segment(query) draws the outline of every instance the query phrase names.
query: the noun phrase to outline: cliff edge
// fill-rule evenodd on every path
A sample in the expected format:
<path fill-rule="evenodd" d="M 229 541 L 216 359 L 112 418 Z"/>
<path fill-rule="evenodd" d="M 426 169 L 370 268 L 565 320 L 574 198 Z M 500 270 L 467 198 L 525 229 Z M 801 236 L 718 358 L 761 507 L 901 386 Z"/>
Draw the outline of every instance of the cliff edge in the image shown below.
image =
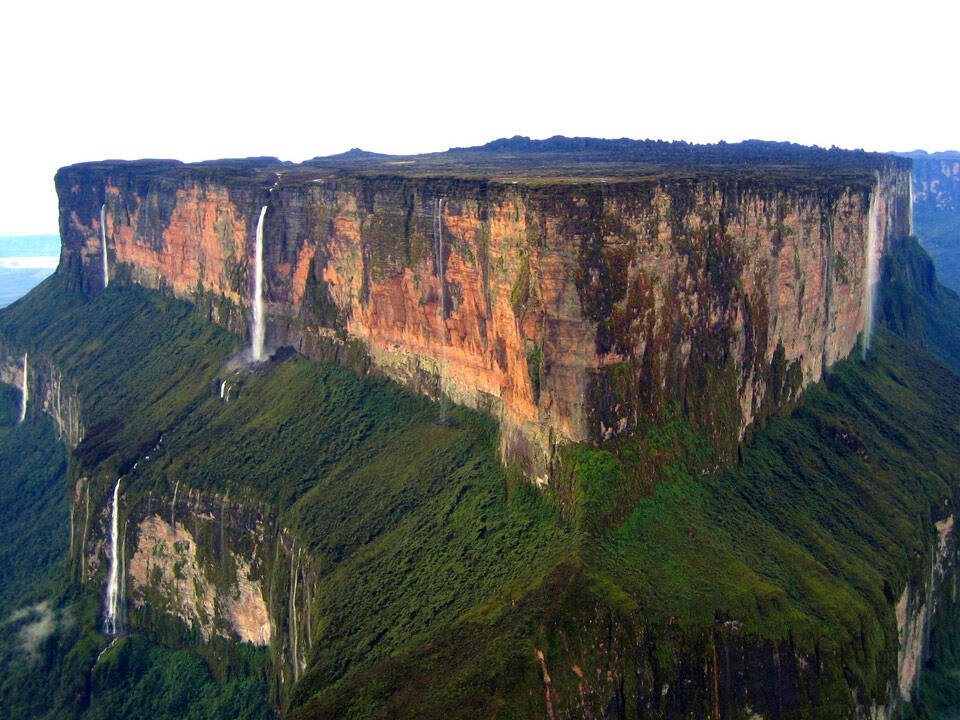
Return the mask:
<path fill-rule="evenodd" d="M 551 482 L 558 444 L 627 436 L 675 402 L 711 436 L 728 457 L 753 421 L 787 403 L 853 349 L 868 320 L 870 252 L 882 256 L 890 241 L 908 235 L 910 161 L 878 155 L 757 142 L 715 146 L 575 138 L 514 139 L 424 156 L 398 157 L 353 152 L 296 165 L 266 158 L 185 164 L 169 161 L 91 163 L 62 168 L 57 175 L 63 249 L 59 271 L 75 287 L 93 295 L 109 282 L 136 283 L 199 303 L 216 322 L 245 333 L 251 322 L 258 218 L 262 217 L 263 283 L 267 345 L 289 345 L 306 355 L 359 362 L 417 391 L 490 412 L 501 421 L 501 455 L 543 486 Z"/>

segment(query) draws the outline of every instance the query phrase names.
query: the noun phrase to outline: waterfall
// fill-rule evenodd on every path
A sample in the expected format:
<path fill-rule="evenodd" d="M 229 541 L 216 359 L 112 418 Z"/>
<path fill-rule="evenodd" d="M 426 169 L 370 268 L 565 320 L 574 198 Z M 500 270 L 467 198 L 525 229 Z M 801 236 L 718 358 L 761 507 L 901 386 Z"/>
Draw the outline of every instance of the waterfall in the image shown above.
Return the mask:
<path fill-rule="evenodd" d="M 257 363 L 263 359 L 263 352 L 265 335 L 264 318 L 264 311 L 262 294 L 263 270 L 263 225 L 268 206 L 264 205 L 260 212 L 256 232 L 255 273 L 252 302 L 253 308 L 253 325 L 251 333 L 251 359 Z"/>
<path fill-rule="evenodd" d="M 103 278 L 104 288 L 107 288 L 109 283 L 108 260 L 106 235 L 105 220 L 105 204 L 102 204 L 100 211 L 100 223 L 102 254 Z"/>
<path fill-rule="evenodd" d="M 28 354 L 25 352 L 23 360 L 23 381 L 21 397 L 21 408 L 19 420 L 18 422 L 22 423 L 26 418 L 27 408 L 29 396 L 28 375 Z"/>
<path fill-rule="evenodd" d="M 290 637 L 292 665 L 294 681 L 298 680 L 299 670 L 297 624 L 297 613 L 296 604 L 300 554 L 296 547 L 295 539 L 291 550 L 290 605 L 289 609 L 290 627 Z"/>
<path fill-rule="evenodd" d="M 222 401 L 224 398 L 226 384 L 226 380 L 222 380 L 220 384 L 219 391 L 219 396 Z"/>
<path fill-rule="evenodd" d="M 228 555 L 226 542 L 225 529 L 225 519 L 227 511 L 227 507 L 229 491 L 223 497 L 222 502 L 219 527 L 220 541 L 221 572 L 225 572 L 226 568 L 226 559 Z"/>
<path fill-rule="evenodd" d="M 912 170 L 909 174 L 908 185 L 908 192 L 909 202 L 908 217 L 909 235 L 914 237 L 914 204 L 913 183 Z"/>
<path fill-rule="evenodd" d="M 62 380 L 59 371 L 57 371 L 57 379 L 55 380 L 56 394 L 55 404 L 56 412 L 55 418 L 58 425 L 58 440 L 62 438 L 63 434 L 63 422 L 61 406 L 61 390 Z"/>
<path fill-rule="evenodd" d="M 879 250 L 877 246 L 879 229 L 879 218 L 876 200 L 879 190 L 879 180 L 877 186 L 870 198 L 868 217 L 866 266 L 866 308 L 864 324 L 862 351 L 862 358 L 865 362 L 869 351 L 873 329 L 877 287 L 879 271 Z"/>
<path fill-rule="evenodd" d="M 440 396 L 440 422 L 444 423 L 446 419 L 446 410 L 443 389 L 443 376 L 445 371 L 446 359 L 445 305 L 445 290 L 443 248 L 442 218 L 443 198 L 438 198 L 436 202 L 436 209 L 434 223 L 434 236 L 436 248 L 437 266 L 437 272 L 440 284 L 440 295 L 439 312 L 441 339 L 441 361 L 438 376 L 438 388 Z"/>
<path fill-rule="evenodd" d="M 125 543 L 127 535 L 127 525 L 129 520 L 125 520 L 123 527 L 123 531 L 121 534 L 119 560 L 120 565 L 119 572 L 119 597 L 117 617 L 118 619 L 118 625 L 122 625 L 124 609 L 126 606 L 126 598 L 125 579 L 126 575 L 125 566 Z"/>
<path fill-rule="evenodd" d="M 120 480 L 118 479 L 113 492 L 111 515 L 110 544 L 110 560 L 106 598 L 106 609 L 104 629 L 107 634 L 116 635 L 119 631 L 119 569 L 120 565 L 118 543 L 118 499 Z"/>
<path fill-rule="evenodd" d="M 80 541 L 81 545 L 80 552 L 80 558 L 86 558 L 86 541 L 89 530 L 90 509 L 89 482 L 85 482 L 85 517 L 83 533 Z M 86 577 L 85 562 L 81 561 L 80 568 L 81 582 L 86 582 Z"/>

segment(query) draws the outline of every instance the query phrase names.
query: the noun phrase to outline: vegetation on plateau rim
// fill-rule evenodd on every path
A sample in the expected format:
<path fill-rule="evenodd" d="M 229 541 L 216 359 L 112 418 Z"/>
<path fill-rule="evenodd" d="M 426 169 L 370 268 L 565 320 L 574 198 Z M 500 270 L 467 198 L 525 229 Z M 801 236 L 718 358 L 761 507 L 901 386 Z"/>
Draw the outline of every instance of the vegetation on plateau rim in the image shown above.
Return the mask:
<path fill-rule="evenodd" d="M 619 181 L 680 182 L 721 180 L 742 187 L 797 189 L 802 187 L 811 190 L 829 186 L 873 188 L 875 170 L 892 165 L 908 170 L 910 161 L 877 153 L 805 146 L 793 143 L 752 140 L 735 143 L 700 144 L 646 140 L 555 137 L 536 141 L 524 137 L 502 138 L 480 146 L 409 156 L 395 156 L 359 151 L 317 158 L 297 164 L 270 157 L 214 160 L 189 164 L 171 160 L 118 161 L 87 162 L 60 169 L 57 182 L 68 185 L 82 175 L 103 175 L 113 178 L 135 176 L 139 185 L 177 176 L 194 180 L 230 181 L 231 187 L 268 188 L 274 183 L 277 173 L 283 173 L 282 185 L 312 183 L 319 179 L 333 180 L 362 178 L 368 182 L 392 184 L 405 179 L 424 180 L 455 195 L 468 184 L 494 193 L 498 184 L 550 185 L 610 183 Z"/>
<path fill-rule="evenodd" d="M 0 314 L 3 342 L 55 363 L 79 390 L 88 433 L 70 460 L 69 476 L 92 476 L 91 504 L 103 509 L 118 473 L 126 473 L 122 506 L 130 508 L 149 493 L 166 497 L 179 487 L 221 493 L 269 509 L 307 551 L 321 578 L 313 612 L 314 651 L 287 707 L 290 717 L 373 717 L 528 716 L 545 714 L 541 652 L 564 709 L 603 702 L 602 691 L 582 699 L 572 662 L 595 676 L 600 668 L 620 678 L 623 706 L 638 707 L 640 662 L 657 692 L 691 659 L 705 657 L 733 624 L 743 645 L 785 647 L 814 663 L 817 692 L 801 686 L 796 717 L 829 718 L 850 715 L 854 687 L 863 703 L 882 703 L 896 663 L 897 641 L 893 606 L 906 582 L 921 578 L 935 523 L 955 510 L 960 453 L 960 379 L 939 361 L 887 330 L 876 333 L 867 364 L 855 358 L 838 364 L 824 382 L 809 389 L 790 417 L 775 417 L 753 434 L 737 467 L 716 472 L 711 446 L 675 408 L 629 441 L 567 447 L 556 488 L 542 495 L 499 465 L 491 420 L 457 407 L 451 423 L 438 427 L 436 406 L 383 381 L 287 354 L 254 373 L 233 376 L 238 393 L 225 405 L 215 390 L 241 340 L 199 319 L 193 307 L 138 288 L 112 287 L 88 303 L 68 293 L 58 275 Z M 241 706 L 261 718 L 268 695 L 264 652 L 218 652 L 194 646 L 157 647 L 138 634 L 126 637 L 95 662 L 106 642 L 97 632 L 98 595 L 66 582 L 69 569 L 43 559 L 51 579 L 23 597 L 50 602 L 56 627 L 33 656 L 7 642 L 5 704 L 47 702 L 56 717 L 101 717 L 123 712 L 132 697 L 159 717 L 205 701 L 209 717 Z M 39 477 L 47 495 L 21 514 L 55 513 L 46 534 L 63 553 L 67 490 L 62 455 L 51 449 L 11 483 Z M 902 294 L 887 296 L 913 328 L 926 328 L 930 309 L 903 263 L 886 268 L 888 282 Z M 34 412 L 29 423 L 10 429 L 16 397 L 7 391 L 0 397 L 0 453 L 30 433 L 36 447 L 56 447 L 49 426 Z M 960 315 L 948 310 L 925 344 L 935 353 L 959 333 Z M 132 465 L 163 433 L 163 449 L 133 474 Z M 24 604 L 3 599 L 6 616 Z M 945 673 L 953 656 L 944 650 L 939 661 Z"/>

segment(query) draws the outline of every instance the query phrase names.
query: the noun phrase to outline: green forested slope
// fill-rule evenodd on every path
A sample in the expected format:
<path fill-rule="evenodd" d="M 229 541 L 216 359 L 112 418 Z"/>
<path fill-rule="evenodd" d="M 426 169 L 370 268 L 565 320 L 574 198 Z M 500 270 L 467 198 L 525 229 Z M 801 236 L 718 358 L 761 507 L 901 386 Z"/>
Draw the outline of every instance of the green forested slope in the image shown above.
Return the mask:
<path fill-rule="evenodd" d="M 529 698 L 531 688 L 542 691 L 534 650 L 544 651 L 554 684 L 579 682 L 575 674 L 561 672 L 585 618 L 599 616 L 601 626 L 614 628 L 624 646 L 645 637 L 665 679 L 680 671 L 687 653 L 708 652 L 715 632 L 730 619 L 743 623 L 745 633 L 756 642 L 781 642 L 822 659 L 822 696 L 798 717 L 843 717 L 849 710 L 848 682 L 881 699 L 896 659 L 895 596 L 911 574 L 922 572 L 922 556 L 933 532 L 933 523 L 954 507 L 960 470 L 960 380 L 938 361 L 917 352 L 886 331 L 876 338 L 870 363 L 842 362 L 826 383 L 812 389 L 793 417 L 773 419 L 744 449 L 741 466 L 718 474 L 700 475 L 696 463 L 698 439 L 680 422 L 652 428 L 646 440 L 661 453 L 687 459 L 668 464 L 673 479 L 659 484 L 619 525 L 574 527 L 578 550 L 516 604 L 495 604 L 481 616 L 467 616 L 428 645 L 349 678 L 341 688 L 324 691 L 315 678 L 318 694 L 297 717 L 418 716 L 442 717 L 466 706 L 478 714 L 494 715 L 505 707 L 533 709 L 543 698 Z M 577 446 L 568 455 L 578 500 L 595 512 L 630 487 L 623 462 L 611 451 Z M 629 653 L 615 669 L 630 678 L 636 658 Z M 597 648 L 579 655 L 599 666 L 609 662 Z M 637 703 L 636 691 L 626 687 L 625 706 Z"/>
<path fill-rule="evenodd" d="M 674 714 L 705 712 L 718 700 L 705 693 L 644 695 L 641 685 L 656 687 L 686 674 L 699 683 L 703 662 L 723 642 L 812 658 L 787 699 L 797 718 L 841 717 L 851 712 L 851 686 L 866 701 L 882 702 L 897 658 L 893 605 L 905 582 L 922 574 L 934 523 L 954 511 L 960 468 L 960 379 L 941 362 L 889 330 L 879 331 L 866 364 L 854 359 L 837 364 L 826 381 L 808 390 L 792 416 L 773 418 L 742 448 L 739 466 L 718 472 L 708 439 L 698 436 L 676 407 L 632 441 L 566 448 L 553 490 L 541 494 L 499 466 L 493 423 L 479 414 L 455 408 L 451 424 L 437 424 L 437 407 L 384 381 L 286 354 L 254 373 L 233 373 L 228 362 L 241 340 L 201 320 L 190 306 L 138 288 L 113 287 L 90 302 L 68 294 L 56 276 L 0 315 L 3 340 L 54 361 L 80 392 L 88 436 L 74 454 L 72 472 L 91 475 L 102 506 L 114 479 L 163 437 L 162 449 L 124 483 L 128 504 L 147 492 L 170 493 L 175 486 L 223 492 L 269 509 L 309 553 L 322 589 L 314 604 L 314 651 L 289 707 L 291 717 L 527 717 L 545 714 L 547 667 L 559 710 L 650 707 Z M 96 631 L 99 598 L 55 574 L 63 550 L 67 490 L 62 451 L 56 450 L 28 474 L 44 501 L 22 507 L 22 518 L 49 516 L 51 580 L 29 600 L 48 599 L 59 620 L 39 659 L 8 651 L 5 709 L 43 706 L 54 717 L 262 717 L 267 711 L 266 652 L 244 652 L 225 670 L 213 652 L 156 646 L 137 633 L 122 639 L 96 663 L 105 642 Z M 884 302 L 891 327 L 916 341 L 909 328 L 928 327 L 942 356 L 960 334 L 958 318 L 917 297 L 916 282 L 903 272 L 899 290 Z M 18 394 L 5 391 L 0 451 L 35 426 L 38 446 L 57 448 L 40 418 L 11 429 Z M 230 402 L 221 403 L 216 388 L 224 376 L 235 386 Z"/>
<path fill-rule="evenodd" d="M 0 523 L 0 618 L 25 605 L 43 600 L 40 590 L 64 563 L 69 540 L 68 506 L 66 480 L 66 450 L 58 441 L 52 424 L 35 417 L 18 425 L 21 398 L 19 390 L 0 384 Z"/>
<path fill-rule="evenodd" d="M 69 514 L 65 448 L 48 418 L 33 412 L 23 424 L 16 424 L 20 408 L 19 390 L 0 385 L 0 617 L 0 716 L 12 718 L 126 718 L 177 719 L 184 718 L 261 719 L 275 716 L 269 704 L 265 671 L 261 669 L 219 683 L 199 655 L 187 652 L 173 652 L 154 645 L 138 634 L 123 638 L 98 661 L 98 653 L 106 643 L 97 632 L 100 596 L 71 585 L 67 559 L 69 539 Z M 248 668 L 263 668 L 264 652 L 251 657 Z"/>
<path fill-rule="evenodd" d="M 137 288 L 116 288 L 87 304 L 67 294 L 56 277 L 0 317 L 0 333 L 31 351 L 31 358 L 51 358 L 77 386 L 88 434 L 74 455 L 75 471 L 96 476 L 91 502 L 97 507 L 105 504 L 116 473 L 125 471 L 163 436 L 162 449 L 124 483 L 127 504 L 149 491 L 171 494 L 174 486 L 222 492 L 268 507 L 310 552 L 326 589 L 315 610 L 323 649 L 316 662 L 333 676 L 414 644 L 511 587 L 518 594 L 544 574 L 567 549 L 569 533 L 551 506 L 525 483 L 508 482 L 496 456 L 494 424 L 477 414 L 454 409 L 449 424 L 437 425 L 437 407 L 380 379 L 358 379 L 351 371 L 289 355 L 252 374 L 233 374 L 227 357 L 241 345 L 239 339 L 195 318 L 191 307 Z M 229 403 L 219 401 L 217 378 L 229 377 L 233 389 Z M 156 654 L 139 653 L 133 667 L 154 661 Z M 97 668 L 112 660 L 112 649 Z"/>

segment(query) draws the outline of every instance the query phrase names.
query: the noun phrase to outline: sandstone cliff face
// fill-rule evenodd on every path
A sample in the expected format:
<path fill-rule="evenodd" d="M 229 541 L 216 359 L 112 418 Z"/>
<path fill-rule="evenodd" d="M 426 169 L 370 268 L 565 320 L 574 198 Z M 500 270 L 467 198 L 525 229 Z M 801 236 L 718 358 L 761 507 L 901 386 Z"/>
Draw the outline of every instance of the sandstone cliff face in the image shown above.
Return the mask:
<path fill-rule="evenodd" d="M 917 687 L 923 661 L 929 652 L 929 643 L 931 627 L 941 605 L 945 602 L 955 602 L 955 591 L 945 591 L 956 586 L 957 542 L 954 515 L 950 516 L 936 523 L 937 539 L 930 551 L 929 575 L 918 582 L 909 584 L 905 587 L 896 607 L 896 613 L 899 642 L 897 688 L 898 698 L 904 702 L 910 701 Z M 949 601 L 944 595 L 950 595 Z"/>
<path fill-rule="evenodd" d="M 557 443 L 611 438 L 629 432 L 676 400 L 723 444 L 737 441 L 756 416 L 789 400 L 853 348 L 865 322 L 867 256 L 871 204 L 877 215 L 877 251 L 908 231 L 909 165 L 887 159 L 857 182 L 781 183 L 672 179 L 577 183 L 496 183 L 472 179 L 348 176 L 285 166 L 226 170 L 210 166 L 107 164 L 66 168 L 58 174 L 63 252 L 60 270 L 90 293 L 103 287 L 100 212 L 103 204 L 107 252 L 113 280 L 139 283 L 204 303 L 213 319 L 241 332 L 248 327 L 256 220 L 265 204 L 265 292 L 268 344 L 289 345 L 314 358 L 361 343 L 374 369 L 419 391 L 488 411 L 500 418 L 502 454 L 539 482 L 546 483 Z"/>
<path fill-rule="evenodd" d="M 61 371 L 46 358 L 28 357 L 28 382 L 29 388 L 27 413 L 42 412 L 50 416 L 57 428 L 58 436 L 70 448 L 76 447 L 83 438 L 84 428 L 80 413 L 80 405 L 76 389 L 71 383 L 65 382 Z M 23 390 L 23 364 L 24 352 L 6 343 L 0 337 L 0 382 Z"/>
<path fill-rule="evenodd" d="M 136 529 L 138 541 L 125 578 L 131 586 L 129 590 L 134 608 L 145 607 L 148 598 L 154 598 L 153 609 L 180 617 L 188 625 L 196 624 L 204 638 L 208 639 L 215 633 L 236 636 L 240 641 L 263 646 L 270 645 L 271 628 L 261 582 L 251 578 L 251 568 L 244 558 L 231 555 L 224 556 L 233 566 L 236 581 L 224 592 L 217 594 L 215 580 L 206 572 L 198 556 L 197 544 L 192 534 L 181 524 L 171 525 L 158 515 L 152 515 L 139 523 Z"/>
<path fill-rule="evenodd" d="M 156 635 L 164 635 L 208 642 L 217 637 L 270 649 L 276 678 L 277 700 L 281 705 L 305 667 L 313 644 L 311 611 L 319 580 L 311 561 L 286 530 L 277 527 L 271 511 L 226 497 L 204 494 L 179 483 L 163 492 L 142 492 L 134 482 L 120 482 L 118 548 L 121 629 L 135 628 Z M 109 528 L 113 481 L 100 478 L 79 477 L 73 489 L 71 509 L 71 552 L 81 583 L 101 590 L 105 585 L 110 561 Z M 140 462 L 150 462 L 149 452 Z"/>

